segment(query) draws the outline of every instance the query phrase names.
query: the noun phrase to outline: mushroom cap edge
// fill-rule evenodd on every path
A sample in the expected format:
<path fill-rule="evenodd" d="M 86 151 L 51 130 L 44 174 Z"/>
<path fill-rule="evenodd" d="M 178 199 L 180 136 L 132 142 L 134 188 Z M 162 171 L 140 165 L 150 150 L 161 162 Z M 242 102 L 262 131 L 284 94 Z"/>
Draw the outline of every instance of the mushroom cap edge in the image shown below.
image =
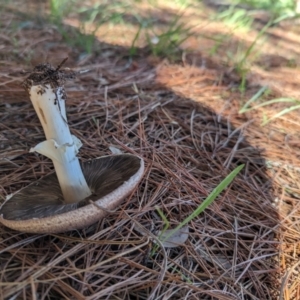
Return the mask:
<path fill-rule="evenodd" d="M 137 172 L 115 190 L 95 201 L 96 205 L 90 204 L 65 213 L 43 218 L 37 218 L 25 220 L 10 220 L 4 219 L 2 215 L 0 215 L 0 222 L 7 227 L 21 232 L 32 233 L 58 233 L 83 228 L 93 224 L 102 219 L 108 214 L 106 211 L 96 207 L 97 204 L 107 210 L 112 210 L 116 208 L 121 201 L 133 191 L 142 178 L 144 171 L 144 163 L 143 159 L 139 157 L 140 159 L 140 167 Z"/>

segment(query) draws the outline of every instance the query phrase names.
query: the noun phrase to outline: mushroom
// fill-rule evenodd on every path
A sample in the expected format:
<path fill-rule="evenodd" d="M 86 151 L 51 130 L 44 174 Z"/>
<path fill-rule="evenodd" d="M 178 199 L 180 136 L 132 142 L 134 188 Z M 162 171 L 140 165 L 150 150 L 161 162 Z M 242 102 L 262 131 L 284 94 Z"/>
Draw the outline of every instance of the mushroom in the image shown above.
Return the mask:
<path fill-rule="evenodd" d="M 121 154 L 106 156 L 80 163 L 77 156 L 81 144 L 80 140 L 71 134 L 67 122 L 65 105 L 66 95 L 64 88 L 65 80 L 74 78 L 77 74 L 67 69 L 61 71 L 61 66 L 65 60 L 56 68 L 47 63 L 36 66 L 24 82 L 24 87 L 28 91 L 32 103 L 44 130 L 46 141 L 40 143 L 29 151 L 35 151 L 48 157 L 53 161 L 55 172 L 44 177 L 22 189 L 9 197 L 0 208 L 0 222 L 8 227 L 19 231 L 31 233 L 54 233 L 83 228 L 92 224 L 105 217 L 108 212 L 118 207 L 122 200 L 133 191 L 143 176 L 144 168 L 144 162 L 140 157 L 129 154 Z"/>

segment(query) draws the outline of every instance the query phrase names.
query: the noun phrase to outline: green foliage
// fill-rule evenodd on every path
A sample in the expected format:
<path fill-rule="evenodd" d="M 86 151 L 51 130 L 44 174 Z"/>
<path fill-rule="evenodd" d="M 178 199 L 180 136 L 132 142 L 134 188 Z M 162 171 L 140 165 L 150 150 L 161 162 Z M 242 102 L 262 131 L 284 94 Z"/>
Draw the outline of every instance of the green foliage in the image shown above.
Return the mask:
<path fill-rule="evenodd" d="M 245 4 L 250 6 L 254 8 L 269 10 L 289 9 L 294 9 L 295 5 L 295 4 L 294 0 L 240 0 L 235 2 L 237 3 L 235 4 Z"/>
<path fill-rule="evenodd" d="M 218 19 L 224 21 L 227 25 L 231 26 L 235 29 L 249 30 L 250 29 L 253 22 L 253 19 L 245 9 L 236 8 L 236 7 L 237 6 L 233 5 L 226 10 L 217 14 L 216 19 Z"/>
<path fill-rule="evenodd" d="M 276 119 L 284 115 L 285 114 L 290 112 L 294 110 L 300 109 L 300 101 L 297 101 L 299 100 L 289 98 L 290 102 L 292 102 L 296 104 L 284 109 L 270 118 L 263 121 L 262 124 L 263 126 L 270 122 L 271 121 Z M 275 99 L 273 100 L 277 100 L 279 99 Z"/>
<path fill-rule="evenodd" d="M 88 53 L 91 53 L 94 40 L 94 35 L 86 32 L 85 27 L 85 22 L 81 22 L 79 30 L 74 30 L 66 29 L 63 22 L 66 17 L 73 12 L 76 6 L 77 2 L 76 0 L 50 0 L 50 15 L 49 17 L 50 21 L 54 23 L 59 31 L 63 38 L 69 45 L 79 47 L 83 49 Z"/>
<path fill-rule="evenodd" d="M 269 91 L 268 87 L 264 86 L 263 86 L 256 94 L 249 99 L 239 111 L 240 114 L 243 113 L 247 112 L 253 109 L 253 108 L 250 107 L 250 104 L 256 101 L 262 97 L 267 93 L 269 92 Z"/>
<path fill-rule="evenodd" d="M 252 25 L 256 10 L 265 10 L 270 13 L 269 21 L 258 34 L 256 38 L 246 50 L 238 50 L 236 54 L 228 53 L 228 57 L 231 65 L 233 64 L 236 72 L 242 78 L 238 89 L 242 92 L 245 92 L 247 83 L 246 81 L 247 75 L 251 67 L 250 56 L 253 52 L 258 40 L 264 36 L 267 29 L 283 19 L 298 16 L 295 10 L 295 0 L 234 0 L 229 7 L 216 15 L 216 19 L 221 20 L 235 30 L 237 29 L 242 30 L 249 30 Z M 217 48 L 221 45 L 216 44 L 215 48 Z M 238 60 L 235 58 L 238 57 Z"/>
<path fill-rule="evenodd" d="M 293 0 L 239 0 L 235 1 L 236 6 L 237 4 L 247 6 L 251 9 L 256 9 L 265 10 L 271 13 L 274 23 L 278 22 L 284 19 L 294 17 L 297 15 L 295 11 L 295 1 Z"/>
<path fill-rule="evenodd" d="M 244 167 L 244 165 L 242 164 L 234 169 L 230 174 L 226 176 L 226 178 L 222 180 L 222 181 L 210 194 L 197 208 L 193 213 L 184 220 L 171 232 L 170 232 L 169 236 L 173 235 L 173 234 L 196 217 L 201 213 L 219 196 L 223 190 L 225 190 L 234 179 Z M 168 235 L 167 237 L 166 235 L 165 240 L 168 239 Z"/>
<path fill-rule="evenodd" d="M 76 2 L 76 0 L 51 0 L 50 3 L 50 19 L 55 23 L 61 23 L 64 17 L 66 17 L 72 10 L 72 8 Z"/>
<path fill-rule="evenodd" d="M 193 213 L 186 218 L 174 229 L 166 236 L 164 238 L 163 242 L 169 238 L 173 235 L 184 226 L 204 211 L 229 185 L 240 172 L 244 167 L 244 165 L 242 164 L 234 169 L 230 174 L 226 176 L 226 178 L 222 180 L 222 181 L 210 194 L 196 209 Z M 164 222 L 164 230 L 167 230 L 169 226 L 169 223 L 166 217 L 165 217 L 160 209 L 158 209 L 158 213 L 159 213 Z"/>
<path fill-rule="evenodd" d="M 107 3 L 96 3 L 92 6 L 85 6 L 85 4 L 78 0 L 50 0 L 50 21 L 54 23 L 66 42 L 70 45 L 81 48 L 89 54 L 94 50 L 93 48 L 95 40 L 95 35 L 100 26 L 106 23 L 110 23 L 115 24 L 124 22 L 123 17 L 122 8 L 126 7 L 126 4 L 122 4 L 122 2 L 114 1 Z M 72 14 L 76 14 L 76 15 L 80 22 L 79 27 L 77 30 L 66 29 L 63 22 L 65 18 Z"/>
<path fill-rule="evenodd" d="M 247 61 L 255 46 L 260 38 L 264 35 L 266 31 L 273 23 L 271 20 L 270 22 L 265 25 L 257 35 L 255 39 L 248 48 L 244 54 L 241 60 L 237 63 L 236 68 L 237 72 L 241 75 L 242 80 L 239 88 L 241 92 L 244 92 L 246 89 L 246 76 L 249 70 L 248 66 L 247 65 Z"/>
<path fill-rule="evenodd" d="M 151 52 L 154 56 L 163 57 L 167 57 L 171 60 L 176 60 L 180 52 L 180 46 L 186 39 L 192 35 L 191 28 L 186 26 L 183 22 L 181 22 L 182 15 L 178 15 L 168 24 L 166 28 L 158 30 L 155 26 L 156 20 L 139 20 L 140 25 L 136 35 L 133 41 L 129 52 L 132 57 L 137 51 L 136 42 L 141 35 L 145 35 L 147 41 L 147 45 Z"/>
<path fill-rule="evenodd" d="M 268 119 L 265 115 L 262 122 L 263 126 L 267 124 L 271 121 L 284 115 L 294 110 L 300 109 L 300 101 L 296 99 L 290 98 L 278 98 L 267 101 L 263 101 L 263 102 L 258 104 L 251 107 L 250 104 L 255 102 L 259 100 L 263 95 L 269 91 L 267 87 L 262 87 L 255 95 L 248 100 L 244 106 L 240 109 L 239 113 L 243 113 L 260 108 L 266 106 L 277 103 L 290 103 L 294 104 L 286 108 L 274 115 L 270 118 Z"/>
<path fill-rule="evenodd" d="M 187 28 L 184 24 L 180 22 L 180 15 L 169 25 L 169 28 L 165 31 L 163 33 L 157 34 L 153 31 L 152 34 L 147 33 L 147 41 L 153 55 L 158 56 L 166 56 L 170 58 L 175 58 L 178 53 L 180 45 L 191 35 L 190 28 Z"/>

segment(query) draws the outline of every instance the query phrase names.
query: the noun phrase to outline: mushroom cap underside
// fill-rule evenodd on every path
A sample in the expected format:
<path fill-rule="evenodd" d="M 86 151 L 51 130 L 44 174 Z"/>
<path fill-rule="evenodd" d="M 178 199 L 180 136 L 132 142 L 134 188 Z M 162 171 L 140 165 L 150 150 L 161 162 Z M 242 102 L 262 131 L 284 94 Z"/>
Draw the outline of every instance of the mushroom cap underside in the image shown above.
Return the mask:
<path fill-rule="evenodd" d="M 142 177 L 144 169 L 144 163 L 141 158 L 130 154 L 121 154 L 102 157 L 82 163 L 82 170 L 88 185 L 92 192 L 91 196 L 77 203 L 71 204 L 64 204 L 61 190 L 55 173 L 52 173 L 29 185 L 16 193 L 4 203 L 0 209 L 0 222 L 8 227 L 19 231 L 31 233 L 55 233 L 83 228 L 92 224 L 103 218 L 109 210 L 116 208 L 120 203 L 136 186 Z"/>

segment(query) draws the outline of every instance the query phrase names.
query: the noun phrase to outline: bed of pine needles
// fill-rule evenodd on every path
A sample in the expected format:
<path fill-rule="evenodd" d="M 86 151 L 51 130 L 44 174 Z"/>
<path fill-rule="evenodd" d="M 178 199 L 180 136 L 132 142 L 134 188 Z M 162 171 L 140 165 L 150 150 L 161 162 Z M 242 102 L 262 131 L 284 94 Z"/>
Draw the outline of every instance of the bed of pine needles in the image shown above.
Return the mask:
<path fill-rule="evenodd" d="M 299 173 L 300 167 L 298 123 L 291 125 L 285 118 L 261 128 L 259 119 L 263 111 L 252 111 L 244 115 L 239 114 L 239 95 L 228 90 L 228 82 L 233 80 L 224 69 L 200 68 L 193 63 L 193 54 L 183 62 L 170 63 L 164 60 L 153 59 L 145 49 L 132 59 L 128 60 L 128 48 L 97 42 L 101 51 L 82 59 L 80 51 L 64 44 L 58 32 L 33 22 L 29 28 L 21 28 L 14 33 L 20 48 L 16 52 L 11 38 L 6 31 L 12 20 L 22 20 L 22 16 L 9 9 L 2 21 L 8 25 L 1 28 L 0 92 L 0 203 L 4 202 L 6 196 L 52 172 L 53 168 L 50 160 L 36 153 L 29 153 L 29 149 L 44 140 L 43 131 L 28 96 L 21 86 L 24 76 L 23 71 L 29 71 L 33 66 L 46 60 L 56 66 L 68 55 L 67 66 L 77 71 L 88 70 L 80 76 L 66 84 L 67 96 L 67 115 L 71 130 L 84 144 L 79 154 L 82 161 L 110 154 L 109 146 L 113 146 L 123 152 L 137 154 L 145 159 L 146 167 L 144 177 L 135 192 L 125 199 L 119 209 L 103 220 L 87 228 L 59 234 L 38 235 L 19 233 L 0 225 L 0 299 L 188 299 L 299 299 L 299 272 Z M 234 168 L 242 163 L 246 166 L 229 187 L 204 212 L 189 223 L 189 237 L 185 244 L 174 248 L 155 247 L 155 233 L 166 225 L 158 214 L 157 207 L 163 212 L 173 229 L 195 210 L 209 194 Z M 136 225 L 147 228 L 151 234 L 142 236 Z M 28 51 L 33 49 L 36 54 L 27 62 Z"/>

